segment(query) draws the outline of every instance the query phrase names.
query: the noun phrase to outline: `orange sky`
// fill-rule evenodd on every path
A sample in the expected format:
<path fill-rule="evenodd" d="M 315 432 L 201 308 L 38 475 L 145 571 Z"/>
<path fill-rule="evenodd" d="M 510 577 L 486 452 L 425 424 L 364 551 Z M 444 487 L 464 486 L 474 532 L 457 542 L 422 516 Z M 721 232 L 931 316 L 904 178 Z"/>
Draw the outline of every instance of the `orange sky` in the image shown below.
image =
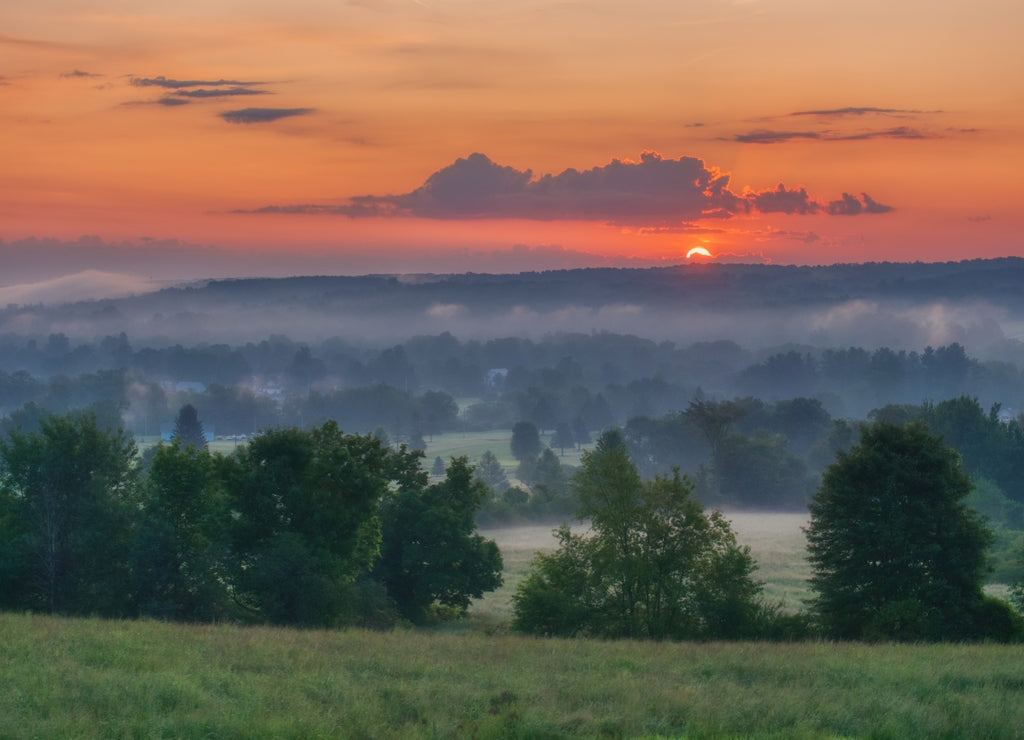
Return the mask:
<path fill-rule="evenodd" d="M 8 244 L 32 237 L 72 242 L 87 234 L 128 248 L 154 240 L 285 256 L 276 270 L 307 272 L 307 256 L 330 257 L 336 271 L 513 267 L 677 263 L 693 246 L 704 246 L 721 260 L 822 263 L 876 260 L 943 260 L 1024 254 L 1024 137 L 1024 46 L 1019 43 L 1024 7 L 1018 0 L 835 0 L 652 0 L 572 2 L 499 2 L 495 0 L 326 0 L 264 1 L 35 0 L 0 6 L 0 240 Z M 691 182 L 694 162 L 712 178 L 727 175 L 714 192 Z M 783 182 L 788 206 L 767 199 Z M 515 249 L 518 261 L 487 259 Z"/>

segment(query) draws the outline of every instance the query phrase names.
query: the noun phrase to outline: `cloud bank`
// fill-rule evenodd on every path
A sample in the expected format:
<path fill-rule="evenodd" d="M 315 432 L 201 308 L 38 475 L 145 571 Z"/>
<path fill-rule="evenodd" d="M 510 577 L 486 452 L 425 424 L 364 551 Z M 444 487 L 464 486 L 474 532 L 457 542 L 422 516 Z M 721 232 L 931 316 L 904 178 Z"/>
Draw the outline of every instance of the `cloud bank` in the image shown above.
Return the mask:
<path fill-rule="evenodd" d="M 252 124 L 272 122 L 284 118 L 312 114 L 313 108 L 246 108 L 242 109 L 222 112 L 219 116 L 229 123 L 240 124 Z"/>
<path fill-rule="evenodd" d="M 893 210 L 862 194 L 863 201 L 844 193 L 842 198 L 826 204 L 813 199 L 803 188 L 792 190 L 781 184 L 774 190 L 735 192 L 730 189 L 730 176 L 694 157 L 664 158 L 655 151 L 643 152 L 639 161 L 613 159 L 609 164 L 582 171 L 570 168 L 556 175 L 547 174 L 535 179 L 532 171 L 497 164 L 484 154 L 474 153 L 432 174 L 422 186 L 406 194 L 386 196 L 365 195 L 352 198 L 346 203 L 333 206 L 308 204 L 266 206 L 247 213 L 333 214 L 351 217 L 395 217 L 406 216 L 434 219 L 504 219 L 597 221 L 628 225 L 665 225 L 700 219 L 725 219 L 741 213 L 760 212 L 768 213 L 852 215 L 882 213 Z"/>

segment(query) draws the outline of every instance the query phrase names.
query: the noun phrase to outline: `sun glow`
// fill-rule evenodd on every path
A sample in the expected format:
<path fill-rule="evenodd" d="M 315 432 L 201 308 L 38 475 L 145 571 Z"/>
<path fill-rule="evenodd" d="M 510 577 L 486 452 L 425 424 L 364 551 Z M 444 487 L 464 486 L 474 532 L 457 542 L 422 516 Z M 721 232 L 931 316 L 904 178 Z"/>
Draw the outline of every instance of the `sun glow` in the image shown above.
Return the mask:
<path fill-rule="evenodd" d="M 686 255 L 686 259 L 690 259 L 696 256 L 709 258 L 713 256 L 705 247 L 698 246 L 692 248 L 688 251 Z"/>

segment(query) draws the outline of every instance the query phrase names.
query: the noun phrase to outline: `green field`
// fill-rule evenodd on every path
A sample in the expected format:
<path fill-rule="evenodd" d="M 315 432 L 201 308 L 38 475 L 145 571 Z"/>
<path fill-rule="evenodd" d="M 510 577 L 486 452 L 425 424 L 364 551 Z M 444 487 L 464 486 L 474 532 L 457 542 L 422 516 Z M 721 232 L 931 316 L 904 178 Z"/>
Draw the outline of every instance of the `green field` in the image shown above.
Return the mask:
<path fill-rule="evenodd" d="M 613 738 L 728 737 L 1015 738 L 1024 726 L 1024 646 L 707 643 L 650 643 L 539 639 L 505 635 L 416 632 L 312 631 L 63 619 L 0 614 L 0 666 L 0 738 Z"/>
<path fill-rule="evenodd" d="M 484 452 L 490 450 L 510 475 L 518 464 L 512 455 L 510 446 L 511 430 L 494 430 L 485 432 L 453 432 L 435 435 L 426 439 L 427 444 L 425 452 L 428 465 L 436 456 L 440 456 L 445 460 L 453 456 L 466 455 L 471 462 L 477 461 Z M 567 448 L 563 456 L 558 448 L 553 450 L 564 465 L 578 466 L 581 450 Z M 546 433 L 540 437 L 543 444 L 549 444 L 551 435 Z"/>
<path fill-rule="evenodd" d="M 544 639 L 508 634 L 511 596 L 535 552 L 553 547 L 552 524 L 484 530 L 502 546 L 506 567 L 506 586 L 473 604 L 468 620 L 429 629 L 386 632 L 297 630 L 219 625 L 175 625 L 149 621 L 121 622 L 0 614 L 0 738 L 560 738 L 564 737 L 657 738 L 763 737 L 768 738 L 1016 738 L 1024 724 L 1024 645 L 878 645 L 815 643 L 674 643 Z M 752 547 L 769 597 L 797 609 L 804 594 L 803 515 L 730 513 L 740 540 Z"/>

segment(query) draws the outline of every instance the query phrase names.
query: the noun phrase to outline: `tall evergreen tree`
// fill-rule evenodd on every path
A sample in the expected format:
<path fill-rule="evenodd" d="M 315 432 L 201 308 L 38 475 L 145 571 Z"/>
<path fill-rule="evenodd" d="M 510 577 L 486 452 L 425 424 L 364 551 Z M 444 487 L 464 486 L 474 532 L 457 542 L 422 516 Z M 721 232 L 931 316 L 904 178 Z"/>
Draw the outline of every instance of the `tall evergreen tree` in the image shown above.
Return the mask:
<path fill-rule="evenodd" d="M 182 450 L 191 446 L 197 450 L 207 450 L 207 442 L 203 425 L 199 418 L 196 408 L 190 404 L 185 404 L 179 411 L 175 422 L 172 439 Z"/>

